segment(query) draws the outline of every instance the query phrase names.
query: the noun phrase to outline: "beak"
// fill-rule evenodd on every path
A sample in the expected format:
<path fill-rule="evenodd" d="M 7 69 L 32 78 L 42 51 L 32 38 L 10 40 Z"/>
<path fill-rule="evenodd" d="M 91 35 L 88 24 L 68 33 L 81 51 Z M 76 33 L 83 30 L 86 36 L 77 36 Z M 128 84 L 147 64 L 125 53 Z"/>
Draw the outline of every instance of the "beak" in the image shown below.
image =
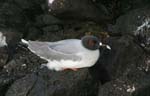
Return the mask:
<path fill-rule="evenodd" d="M 104 44 L 101 42 L 98 44 L 103 47 L 105 47 L 110 50 L 111 50 L 111 47 L 108 45 Z"/>

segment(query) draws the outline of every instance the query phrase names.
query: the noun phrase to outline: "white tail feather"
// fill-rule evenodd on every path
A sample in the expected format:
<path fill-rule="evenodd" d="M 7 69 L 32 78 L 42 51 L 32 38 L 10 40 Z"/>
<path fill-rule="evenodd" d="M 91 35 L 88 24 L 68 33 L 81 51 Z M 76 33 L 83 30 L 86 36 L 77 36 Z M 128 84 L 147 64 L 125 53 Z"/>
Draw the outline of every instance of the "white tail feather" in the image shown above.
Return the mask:
<path fill-rule="evenodd" d="M 28 41 L 24 40 L 26 39 L 21 39 L 21 42 L 27 44 L 28 44 Z"/>

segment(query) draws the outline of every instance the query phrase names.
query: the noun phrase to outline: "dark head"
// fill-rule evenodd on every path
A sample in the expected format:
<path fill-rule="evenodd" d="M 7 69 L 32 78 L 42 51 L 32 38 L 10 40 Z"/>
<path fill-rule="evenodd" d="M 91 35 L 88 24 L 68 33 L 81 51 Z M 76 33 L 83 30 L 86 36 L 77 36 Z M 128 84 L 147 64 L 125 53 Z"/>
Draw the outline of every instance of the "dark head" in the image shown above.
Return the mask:
<path fill-rule="evenodd" d="M 84 47 L 90 50 L 94 50 L 99 49 L 100 45 L 100 42 L 98 38 L 94 36 L 85 36 L 81 39 L 82 41 L 82 43 Z"/>
<path fill-rule="evenodd" d="M 106 48 L 110 50 L 112 48 L 108 45 L 104 44 L 101 43 L 103 42 L 99 42 L 101 41 L 96 37 L 91 35 L 89 36 L 85 36 L 81 39 L 82 41 L 83 46 L 88 49 L 91 50 L 96 50 L 100 48 L 100 46 L 106 47 Z"/>

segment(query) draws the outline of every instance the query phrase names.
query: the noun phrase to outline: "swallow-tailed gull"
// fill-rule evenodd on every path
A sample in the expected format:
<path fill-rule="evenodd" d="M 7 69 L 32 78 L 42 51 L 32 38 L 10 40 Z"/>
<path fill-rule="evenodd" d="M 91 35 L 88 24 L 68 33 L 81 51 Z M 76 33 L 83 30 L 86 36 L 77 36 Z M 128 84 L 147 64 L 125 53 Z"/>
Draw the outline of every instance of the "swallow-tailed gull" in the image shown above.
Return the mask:
<path fill-rule="evenodd" d="M 53 42 L 47 42 L 31 41 L 27 41 L 23 39 L 22 38 L 22 42 L 28 45 L 28 49 L 40 57 L 48 61 L 48 63 L 44 66 L 46 66 L 50 69 L 58 71 L 62 70 L 67 69 L 77 70 L 79 68 L 90 67 L 94 65 L 97 61 L 98 60 L 100 55 L 99 48 L 101 46 L 105 46 L 109 49 L 111 48 L 107 45 L 104 45 L 100 42 L 98 38 L 94 36 L 84 36 L 81 40 L 79 39 L 69 39 Z"/>

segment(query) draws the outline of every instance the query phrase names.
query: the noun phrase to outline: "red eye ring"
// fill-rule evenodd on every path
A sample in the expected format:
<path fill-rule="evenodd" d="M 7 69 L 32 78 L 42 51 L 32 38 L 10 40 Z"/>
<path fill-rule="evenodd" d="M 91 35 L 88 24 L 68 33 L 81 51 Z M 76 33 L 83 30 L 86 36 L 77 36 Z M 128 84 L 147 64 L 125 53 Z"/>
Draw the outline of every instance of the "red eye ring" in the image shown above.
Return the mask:
<path fill-rule="evenodd" d="M 90 46 L 94 46 L 96 43 L 96 41 L 90 39 L 89 41 L 88 39 L 88 45 Z"/>

